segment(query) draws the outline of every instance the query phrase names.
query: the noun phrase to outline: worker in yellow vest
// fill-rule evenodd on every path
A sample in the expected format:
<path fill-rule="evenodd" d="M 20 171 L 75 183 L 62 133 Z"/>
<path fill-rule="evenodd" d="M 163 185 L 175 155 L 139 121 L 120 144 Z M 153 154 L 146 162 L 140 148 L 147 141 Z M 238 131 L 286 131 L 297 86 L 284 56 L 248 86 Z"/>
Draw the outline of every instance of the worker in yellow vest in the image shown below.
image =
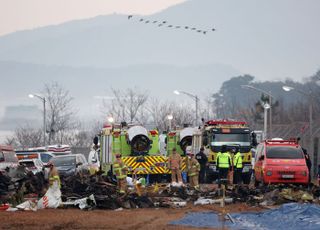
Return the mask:
<path fill-rule="evenodd" d="M 242 168 L 243 170 L 242 158 L 241 154 L 239 150 L 239 148 L 237 148 L 236 151 L 236 153 L 233 158 L 234 171 L 233 176 L 233 183 L 236 184 L 240 184 L 242 180 Z"/>
<path fill-rule="evenodd" d="M 55 185 L 55 184 L 59 187 L 57 188 L 61 188 L 61 183 L 58 171 L 52 162 L 49 162 L 47 165 L 48 168 L 49 166 L 49 173 L 48 177 L 49 179 L 49 183 L 50 187 Z"/>
<path fill-rule="evenodd" d="M 230 170 L 232 165 L 231 161 L 231 157 L 229 153 L 228 151 L 227 153 L 227 146 L 225 145 L 224 144 L 221 148 L 221 153 L 220 151 L 217 155 L 217 165 L 219 172 L 219 189 L 221 186 L 221 179 L 227 179 L 229 171 Z"/>
<path fill-rule="evenodd" d="M 126 178 L 127 176 L 127 172 L 128 170 L 126 166 L 121 159 L 121 154 L 116 154 L 116 159 L 113 165 L 113 169 L 115 176 L 116 174 L 118 188 L 120 193 L 123 194 L 125 194 L 127 190 L 127 182 Z"/>
<path fill-rule="evenodd" d="M 187 167 L 189 179 L 190 186 L 196 190 L 199 190 L 199 179 L 200 165 L 198 161 L 196 160 L 194 156 L 195 156 L 193 152 L 190 152 L 186 154 L 188 154 L 187 163 Z"/>

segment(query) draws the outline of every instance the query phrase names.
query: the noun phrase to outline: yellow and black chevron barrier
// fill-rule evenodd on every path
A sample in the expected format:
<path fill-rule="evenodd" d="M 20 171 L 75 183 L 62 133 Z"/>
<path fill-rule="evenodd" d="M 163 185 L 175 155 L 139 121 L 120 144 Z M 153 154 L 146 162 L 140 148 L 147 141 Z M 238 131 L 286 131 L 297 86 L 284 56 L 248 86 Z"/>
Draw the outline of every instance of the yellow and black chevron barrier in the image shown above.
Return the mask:
<path fill-rule="evenodd" d="M 129 170 L 128 174 L 170 174 L 171 172 L 167 167 L 167 162 L 168 158 L 163 156 L 136 156 L 134 157 L 122 157 L 122 160 Z M 182 163 L 182 170 L 183 172 L 186 168 L 186 161 L 184 156 Z"/>

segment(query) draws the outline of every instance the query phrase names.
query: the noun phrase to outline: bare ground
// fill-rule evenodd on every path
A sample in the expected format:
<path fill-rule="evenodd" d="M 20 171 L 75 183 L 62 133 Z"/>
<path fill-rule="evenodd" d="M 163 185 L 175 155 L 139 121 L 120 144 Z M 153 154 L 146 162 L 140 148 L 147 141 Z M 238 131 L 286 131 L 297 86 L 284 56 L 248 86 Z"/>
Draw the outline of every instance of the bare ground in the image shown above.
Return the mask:
<path fill-rule="evenodd" d="M 166 208 L 134 209 L 118 211 L 108 210 L 102 210 L 84 211 L 76 209 L 53 209 L 39 210 L 35 212 L 31 211 L 1 212 L 0 217 L 0 229 L 75 229 L 117 229 L 119 230 L 128 229 L 132 230 L 137 229 L 152 229 L 156 230 L 165 229 L 196 229 L 182 226 L 169 225 L 169 222 L 173 220 L 177 220 L 181 218 L 188 212 L 213 211 L 220 212 L 224 211 L 217 205 L 213 205 L 197 206 L 189 205 L 186 207 L 174 209 L 172 208 Z M 244 204 L 233 204 L 226 206 L 225 212 L 259 211 L 262 209 L 255 207 L 250 207 Z"/>

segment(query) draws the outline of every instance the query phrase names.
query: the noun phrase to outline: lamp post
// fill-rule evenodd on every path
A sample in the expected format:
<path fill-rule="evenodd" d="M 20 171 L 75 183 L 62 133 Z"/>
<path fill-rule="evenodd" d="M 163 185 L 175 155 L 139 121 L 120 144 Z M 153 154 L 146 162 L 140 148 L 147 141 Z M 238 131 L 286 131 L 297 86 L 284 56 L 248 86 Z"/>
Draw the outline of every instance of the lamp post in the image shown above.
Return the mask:
<path fill-rule="evenodd" d="M 197 95 L 194 95 L 190 93 L 184 91 L 180 91 L 176 90 L 175 89 L 174 94 L 178 95 L 183 94 L 184 94 L 190 97 L 194 100 L 195 100 L 195 108 L 196 112 L 195 125 L 198 125 L 198 107 L 199 99 Z"/>
<path fill-rule="evenodd" d="M 169 131 L 171 131 L 172 126 L 172 122 L 173 116 L 174 115 L 171 114 L 167 115 L 167 118 L 169 122 Z"/>
<path fill-rule="evenodd" d="M 29 94 L 29 97 L 32 98 L 36 97 L 40 99 L 41 101 L 42 99 L 43 105 L 43 144 L 45 148 L 46 144 L 46 98 L 43 96 L 36 94 Z"/>
<path fill-rule="evenodd" d="M 272 99 L 274 99 L 274 98 L 271 94 L 271 92 L 268 92 L 259 88 L 253 87 L 255 86 L 247 85 L 241 85 L 242 88 L 245 88 L 254 90 L 262 93 L 268 95 L 269 99 L 269 105 L 270 113 L 269 120 L 269 124 L 270 128 L 269 126 L 270 132 L 269 130 L 270 135 L 268 136 L 272 137 Z M 267 133 L 265 133 L 266 136 L 264 137 L 267 137 Z"/>
<path fill-rule="evenodd" d="M 313 111 L 313 96 L 311 91 L 308 93 L 305 92 L 299 89 L 297 89 L 293 87 L 287 86 L 283 86 L 282 89 L 287 92 L 292 91 L 290 90 L 295 90 L 301 94 L 302 94 L 308 98 L 309 100 L 309 136 L 310 140 L 309 147 L 309 151 L 311 151 L 312 160 L 313 166 L 314 164 L 314 156 L 312 148 L 313 148 L 313 117 L 312 119 Z"/>
<path fill-rule="evenodd" d="M 263 105 L 264 109 L 264 139 L 266 139 L 267 135 L 267 110 L 271 108 L 271 106 L 267 103 L 266 103 Z"/>

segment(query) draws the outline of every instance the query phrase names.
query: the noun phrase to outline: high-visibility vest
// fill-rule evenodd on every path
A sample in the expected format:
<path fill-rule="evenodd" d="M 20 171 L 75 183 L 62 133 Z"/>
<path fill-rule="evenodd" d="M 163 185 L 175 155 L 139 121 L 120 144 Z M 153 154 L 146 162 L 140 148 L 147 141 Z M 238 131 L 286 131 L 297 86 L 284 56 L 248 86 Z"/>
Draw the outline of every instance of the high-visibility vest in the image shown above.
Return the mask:
<path fill-rule="evenodd" d="M 225 152 L 226 153 L 222 153 L 218 155 L 218 167 L 221 168 L 229 168 L 230 166 L 229 162 L 230 158 L 230 154 Z"/>
<path fill-rule="evenodd" d="M 240 152 L 237 152 L 234 157 L 234 167 L 237 168 L 241 168 L 243 167 L 242 162 L 242 157 Z"/>
<path fill-rule="evenodd" d="M 53 176 L 52 175 L 49 179 L 50 184 L 53 184 L 54 181 L 57 181 L 58 183 L 59 188 L 61 188 L 61 184 L 60 177 L 57 175 Z"/>
<path fill-rule="evenodd" d="M 127 177 L 126 173 L 123 172 L 126 171 L 126 166 L 122 163 L 124 162 L 117 162 L 113 164 L 113 169 L 117 179 L 122 179 Z"/>

